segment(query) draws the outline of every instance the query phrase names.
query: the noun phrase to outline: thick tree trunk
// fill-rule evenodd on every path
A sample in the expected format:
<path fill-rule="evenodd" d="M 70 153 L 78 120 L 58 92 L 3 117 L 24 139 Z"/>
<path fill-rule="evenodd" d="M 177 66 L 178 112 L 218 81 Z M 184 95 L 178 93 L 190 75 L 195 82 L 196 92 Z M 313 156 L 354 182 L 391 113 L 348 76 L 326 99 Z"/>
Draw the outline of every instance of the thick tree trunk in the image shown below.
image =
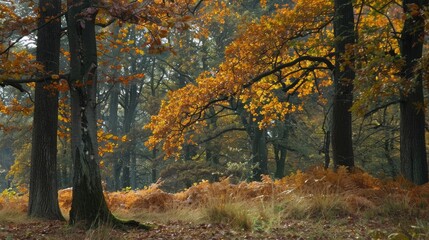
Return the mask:
<path fill-rule="evenodd" d="M 36 83 L 34 116 L 33 121 L 33 130 L 31 159 L 30 182 L 28 216 L 64 220 L 59 207 L 58 200 L 57 161 L 57 139 L 58 117 L 58 91 L 45 89 L 48 83 L 43 82 L 41 83 Z M 37 50 L 36 54 L 37 61 L 43 64 L 48 74 L 58 74 L 59 68 L 60 38 L 60 19 L 56 19 L 39 30 L 37 36 Z M 39 5 L 41 9 L 40 13 L 39 26 L 46 23 L 49 18 L 59 15 L 61 10 L 60 0 L 40 0 Z"/>
<path fill-rule="evenodd" d="M 428 182 L 428 167 L 426 155 L 425 132 L 425 112 L 421 70 L 416 69 L 418 61 L 422 56 L 424 35 L 425 20 L 423 15 L 415 14 L 408 8 L 413 4 L 422 8 L 423 6 L 418 3 L 425 2 L 426 6 L 428 1 L 406 0 L 403 3 L 404 12 L 407 13 L 402 33 L 401 42 L 401 54 L 405 62 L 403 69 L 403 76 L 405 83 L 413 87 L 407 92 L 401 92 L 400 115 L 400 144 L 401 174 L 407 179 L 416 184 L 423 184 Z"/>
<path fill-rule="evenodd" d="M 110 212 L 104 198 L 98 161 L 96 114 L 96 94 L 97 84 L 96 73 L 97 63 L 95 29 L 95 23 L 96 9 L 91 7 L 91 1 L 85 1 L 75 0 L 68 2 L 68 34 L 71 58 L 71 69 L 69 82 L 71 91 L 72 145 L 72 155 L 74 168 L 72 205 L 70 213 L 70 223 L 83 222 L 90 226 L 97 226 L 101 223 L 117 221 Z"/>
<path fill-rule="evenodd" d="M 354 160 L 352 136 L 352 116 L 350 110 L 353 99 L 353 81 L 355 77 L 355 73 L 349 63 L 345 63 L 344 56 L 347 52 L 347 48 L 355 43 L 354 20 L 354 12 L 351 0 L 334 0 L 335 14 L 334 21 L 335 49 L 336 64 L 334 74 L 334 90 L 332 134 L 332 139 L 333 157 L 335 168 L 339 166 L 345 166 L 350 169 L 354 167 Z"/>

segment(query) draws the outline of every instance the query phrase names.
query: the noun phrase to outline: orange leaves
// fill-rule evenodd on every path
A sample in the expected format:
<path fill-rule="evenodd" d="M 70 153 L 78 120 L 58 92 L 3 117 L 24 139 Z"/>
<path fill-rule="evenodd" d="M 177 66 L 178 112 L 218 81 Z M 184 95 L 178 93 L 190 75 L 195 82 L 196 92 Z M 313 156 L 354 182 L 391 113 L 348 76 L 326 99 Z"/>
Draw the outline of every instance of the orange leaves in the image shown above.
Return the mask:
<path fill-rule="evenodd" d="M 14 98 L 8 103 L 7 107 L 1 100 L 0 103 L 0 113 L 8 115 L 19 113 L 24 115 L 25 116 L 30 116 L 28 115 L 32 114 L 33 108 L 28 106 L 21 105 L 17 99 L 15 98 Z"/>
<path fill-rule="evenodd" d="M 31 76 L 43 70 L 43 66 L 35 62 L 35 57 L 30 53 L 24 50 L 17 51 L 11 51 L 7 54 L 0 56 L 0 65 L 2 66 L 2 70 L 0 74 L 0 82 L 3 80 L 16 80 L 20 79 L 24 76 Z"/>
<path fill-rule="evenodd" d="M 330 78 L 329 74 L 317 69 L 322 64 L 314 61 L 303 61 L 267 75 L 266 73 L 280 65 L 291 62 L 304 54 L 320 56 L 328 56 L 332 49 L 324 43 L 320 48 L 319 39 L 328 39 L 325 27 L 330 23 L 333 10 L 332 5 L 329 1 L 315 0 L 310 3 L 306 1 L 297 1 L 294 8 L 283 7 L 270 17 L 262 17 L 259 22 L 253 22 L 245 26 L 240 35 L 225 49 L 225 61 L 219 65 L 217 71 L 203 73 L 197 79 L 195 85 L 190 85 L 169 94 L 169 99 L 163 103 L 157 116 L 153 116 L 151 122 L 145 127 L 151 130 L 153 134 L 146 144 L 152 148 L 161 143 L 167 157 L 176 154 L 184 143 L 193 142 L 193 137 L 201 132 L 201 128 L 205 125 L 205 114 L 209 106 L 229 106 L 228 99 L 238 99 L 245 105 L 245 109 L 254 116 L 260 116 L 259 127 L 266 127 L 272 124 L 274 119 L 281 119 L 288 113 L 302 109 L 301 103 L 295 105 L 287 102 L 288 95 L 297 94 L 300 98 L 315 92 L 315 77 L 310 77 L 310 73 L 317 77 Z M 215 1 L 209 6 L 227 16 L 230 10 L 224 1 Z M 306 41 L 296 44 L 305 37 Z M 331 82 L 324 80 L 324 85 Z"/>
<path fill-rule="evenodd" d="M 132 81 L 136 80 L 140 80 L 140 79 L 144 78 L 144 73 L 140 73 L 136 74 L 128 76 L 122 76 L 118 78 L 119 81 L 124 84 L 128 84 Z"/>

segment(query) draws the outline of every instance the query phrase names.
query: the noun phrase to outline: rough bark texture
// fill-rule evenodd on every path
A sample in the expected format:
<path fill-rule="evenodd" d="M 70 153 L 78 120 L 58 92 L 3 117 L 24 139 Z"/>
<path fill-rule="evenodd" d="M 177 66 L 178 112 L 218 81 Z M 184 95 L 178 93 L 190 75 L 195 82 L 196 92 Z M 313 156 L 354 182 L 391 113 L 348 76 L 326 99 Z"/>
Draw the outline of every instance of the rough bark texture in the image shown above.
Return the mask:
<path fill-rule="evenodd" d="M 68 13 L 67 17 L 68 25 L 68 35 L 71 59 L 70 64 L 71 68 L 69 82 L 71 93 L 71 109 L 72 127 L 71 131 L 72 155 L 74 168 L 73 187 L 73 196 L 70 214 L 70 225 L 79 222 L 85 223 L 87 227 L 95 227 L 107 223 L 119 227 L 128 226 L 146 229 L 150 228 L 135 221 L 121 221 L 114 217 L 109 210 L 104 197 L 103 192 L 98 162 L 96 105 L 97 79 L 96 74 L 97 66 L 97 62 L 95 30 L 95 17 L 97 13 L 97 9 L 92 7 L 92 2 L 89 0 L 82 1 L 78 0 L 68 1 Z"/>
<path fill-rule="evenodd" d="M 352 105 L 353 97 L 352 93 L 353 89 L 353 81 L 355 77 L 355 73 L 350 65 L 344 63 L 344 54 L 346 54 L 347 47 L 355 43 L 354 20 L 354 15 L 352 1 L 348 0 L 334 0 L 335 14 L 334 22 L 335 48 L 335 53 L 336 61 L 334 75 L 334 91 L 332 137 L 333 158 L 335 167 L 344 166 L 350 168 L 354 168 L 354 161 L 352 137 L 352 116 L 350 110 Z"/>
<path fill-rule="evenodd" d="M 423 184 L 428 182 L 428 167 L 426 155 L 425 134 L 425 115 L 422 79 L 422 75 L 421 71 L 416 69 L 417 62 L 422 56 L 425 20 L 421 14 L 413 15 L 407 13 L 402 33 L 401 42 L 401 54 L 405 62 L 402 72 L 405 83 L 413 86 L 410 91 L 401 93 L 400 114 L 400 144 L 401 174 L 407 179 L 416 184 Z M 421 8 L 423 4 L 427 5 L 427 1 L 409 0 L 403 1 L 403 8 L 405 13 L 409 12 L 408 7 L 412 4 L 417 4 Z"/>
<path fill-rule="evenodd" d="M 92 2 L 88 1 L 81 2 L 80 0 L 68 1 L 69 6 L 68 15 L 68 34 L 71 57 L 70 87 L 71 91 L 72 133 L 72 154 L 74 169 L 72 205 L 70 213 L 70 223 L 83 222 L 88 226 L 97 226 L 101 223 L 112 222 L 116 220 L 110 212 L 104 198 L 101 182 L 101 178 L 98 165 L 98 156 L 96 130 L 96 72 L 97 64 L 95 30 L 94 20 L 96 13 L 95 9 L 90 7 Z"/>
<path fill-rule="evenodd" d="M 48 90 L 44 88 L 50 84 L 46 82 L 36 83 L 35 98 L 35 103 L 33 123 L 32 149 L 31 156 L 30 185 L 28 214 L 29 216 L 42 218 L 64 220 L 59 207 L 58 200 L 57 161 L 57 137 L 58 115 L 58 92 L 53 90 Z M 60 19 L 56 19 L 39 30 L 37 36 L 37 48 L 36 57 L 37 61 L 43 64 L 48 74 L 58 74 L 59 68 L 60 38 Z M 60 14 L 60 0 L 39 0 L 39 6 L 45 10 L 40 12 L 39 25 L 46 24 L 45 20 Z"/>

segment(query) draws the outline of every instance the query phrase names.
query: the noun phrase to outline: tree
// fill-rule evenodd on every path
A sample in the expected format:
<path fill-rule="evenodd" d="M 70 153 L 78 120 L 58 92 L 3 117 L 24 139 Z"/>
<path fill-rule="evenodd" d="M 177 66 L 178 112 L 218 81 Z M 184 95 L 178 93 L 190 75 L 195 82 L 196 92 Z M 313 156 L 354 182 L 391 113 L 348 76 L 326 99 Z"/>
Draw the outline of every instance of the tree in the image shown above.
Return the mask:
<path fill-rule="evenodd" d="M 57 139 L 58 117 L 58 92 L 53 88 L 48 88 L 51 83 L 47 82 L 37 82 L 35 92 L 35 102 L 33 122 L 33 128 L 30 179 L 28 216 L 64 220 L 59 207 L 58 202 L 57 163 Z M 43 26 L 38 30 L 36 60 L 44 66 L 44 72 L 48 74 L 58 74 L 59 68 L 60 39 L 61 23 L 59 18 L 61 9 L 61 1 L 57 0 L 39 0 L 39 6 L 40 10 L 39 26 Z"/>
<path fill-rule="evenodd" d="M 335 12 L 334 17 L 335 55 L 334 86 L 334 94 L 332 124 L 332 140 L 333 158 L 335 167 L 344 166 L 350 168 L 354 167 L 353 145 L 352 138 L 352 120 L 351 109 L 353 102 L 353 81 L 355 77 L 355 73 L 353 69 L 353 56 L 349 56 L 352 52 L 351 48 L 355 42 L 354 19 L 354 14 L 352 1 L 348 0 L 335 0 L 334 3 Z"/>
<path fill-rule="evenodd" d="M 418 61 L 422 58 L 423 44 L 425 32 L 425 15 L 421 12 L 423 8 L 428 6 L 428 1 L 408 0 L 404 0 L 402 5 L 405 16 L 405 19 L 401 37 L 401 55 L 404 61 L 402 72 L 403 81 L 410 83 L 411 88 L 401 91 L 400 95 L 401 99 L 400 104 L 400 160 L 401 174 L 407 179 L 416 184 L 423 184 L 428 182 L 428 168 L 426 152 L 425 133 L 425 112 L 422 81 L 422 71 L 418 67 Z"/>
<path fill-rule="evenodd" d="M 107 206 L 103 193 L 98 165 L 96 113 L 96 102 L 97 78 L 96 74 L 97 64 L 97 60 L 95 30 L 95 18 L 98 10 L 92 6 L 92 2 L 88 0 L 82 1 L 77 0 L 68 2 L 68 13 L 67 17 L 68 29 L 68 35 L 70 50 L 70 66 L 71 70 L 69 80 L 71 95 L 71 119 L 72 123 L 71 136 L 71 147 L 74 170 L 72 207 L 70 213 L 70 223 L 73 224 L 76 222 L 83 221 L 89 226 L 94 225 L 96 226 L 104 222 L 115 222 L 116 218 L 114 218 Z"/>
<path fill-rule="evenodd" d="M 182 145 L 197 142 L 197 135 L 203 132 L 207 125 L 208 117 L 214 115 L 207 112 L 213 107 L 218 118 L 229 115 L 224 111 L 231 110 L 236 113 L 240 111 L 237 106 L 242 106 L 249 115 L 255 129 L 253 155 L 260 157 L 266 153 L 266 147 L 264 129 L 272 125 L 273 120 L 282 119 L 288 114 L 298 111 L 303 108 L 300 99 L 313 93 L 316 89 L 330 84 L 329 71 L 334 69 L 331 59 L 330 47 L 316 47 L 320 40 L 330 39 L 323 30 L 331 21 L 332 6 L 327 1 L 317 1 L 307 4 L 302 1 L 297 1 L 294 7 L 279 8 L 272 16 L 262 17 L 260 21 L 247 24 L 245 30 L 225 49 L 225 60 L 219 65 L 217 71 L 204 72 L 198 77 L 195 84 L 190 84 L 169 94 L 168 100 L 163 103 L 159 112 L 146 127 L 152 130 L 153 135 L 149 139 L 146 144 L 151 147 L 161 145 L 167 156 L 173 155 L 178 158 Z M 291 96 L 298 96 L 296 102 L 288 101 Z M 265 172 L 265 162 L 260 167 Z M 324 46 L 329 45 L 323 41 Z M 262 150 L 257 150 L 260 145 Z"/>
<path fill-rule="evenodd" d="M 99 162 L 97 136 L 97 53 L 95 24 L 99 9 L 94 6 L 94 2 L 90 0 L 74 0 L 68 2 L 67 22 L 68 26 L 68 37 L 70 49 L 70 69 L 69 83 L 71 94 L 71 120 L 72 124 L 71 137 L 71 147 L 74 170 L 72 207 L 70 213 L 70 223 L 85 222 L 87 226 L 97 226 L 102 223 L 111 223 L 115 225 L 139 225 L 134 221 L 124 222 L 115 218 L 108 208 L 104 198 L 99 167 Z M 109 14 L 114 18 L 133 23 L 140 22 L 152 30 L 147 36 L 147 44 L 155 53 L 167 50 L 160 40 L 165 35 L 165 29 L 175 28 L 181 30 L 186 29 L 186 19 L 175 12 L 184 13 L 189 6 L 187 1 L 180 1 L 176 3 L 153 1 L 145 1 L 132 3 L 118 2 L 111 3 L 119 5 L 105 7 L 110 10 Z M 163 19 L 168 15 L 170 19 Z M 162 26 L 157 24 L 168 24 Z M 144 228 L 148 227 L 140 225 Z"/>

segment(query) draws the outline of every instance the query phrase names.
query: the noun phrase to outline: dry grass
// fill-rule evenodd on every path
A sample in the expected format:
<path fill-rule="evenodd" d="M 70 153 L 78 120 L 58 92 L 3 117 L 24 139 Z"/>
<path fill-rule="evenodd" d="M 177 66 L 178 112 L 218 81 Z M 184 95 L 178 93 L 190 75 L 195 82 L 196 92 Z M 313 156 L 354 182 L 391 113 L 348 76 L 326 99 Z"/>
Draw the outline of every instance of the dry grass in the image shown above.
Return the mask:
<path fill-rule="evenodd" d="M 298 172 L 291 176 L 275 181 L 267 177 L 261 182 L 231 184 L 228 179 L 215 183 L 204 181 L 176 194 L 172 194 L 161 191 L 158 184 L 142 190 L 123 192 L 106 193 L 107 202 L 115 214 L 124 219 L 133 219 L 165 226 L 181 222 L 193 225 L 206 224 L 225 224 L 239 231 L 274 232 L 279 228 L 293 236 L 299 235 L 299 231 L 304 231 L 305 235 L 324 238 L 327 227 L 335 225 L 343 232 L 347 232 L 347 226 L 351 223 L 361 225 L 366 237 L 399 233 L 419 236 L 415 239 L 423 239 L 429 235 L 427 219 L 429 215 L 429 185 L 415 186 L 402 180 L 394 182 L 383 182 L 364 173 L 350 174 L 342 170 L 336 172 L 316 168 L 306 173 Z M 0 196 L 0 221 L 23 223 L 30 220 L 24 215 L 27 204 L 26 195 L 6 193 Z M 116 239 L 109 232 L 109 225 L 85 233 L 86 239 Z M 65 216 L 70 209 L 71 189 L 60 191 L 60 205 Z M 388 223 L 389 229 L 377 229 L 379 222 Z M 310 229 L 301 227 L 301 222 L 312 224 Z M 332 234 L 326 236 L 327 239 L 335 235 L 335 228 Z"/>

